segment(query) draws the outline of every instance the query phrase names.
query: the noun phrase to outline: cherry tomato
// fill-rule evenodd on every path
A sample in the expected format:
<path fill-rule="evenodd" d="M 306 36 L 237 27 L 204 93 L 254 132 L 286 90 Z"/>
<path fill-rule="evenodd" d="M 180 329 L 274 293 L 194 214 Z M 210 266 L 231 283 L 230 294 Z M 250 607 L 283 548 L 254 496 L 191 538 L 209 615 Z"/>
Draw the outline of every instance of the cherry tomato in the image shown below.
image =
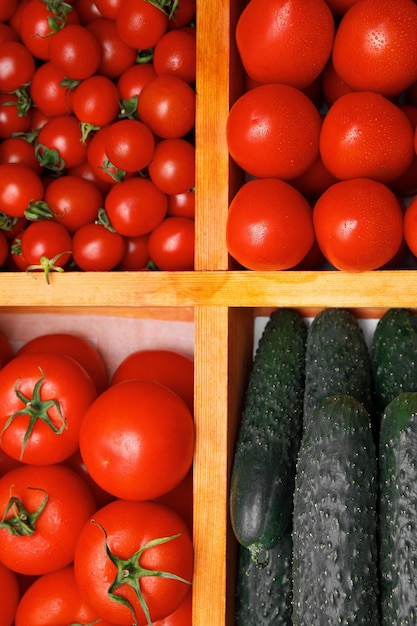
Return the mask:
<path fill-rule="evenodd" d="M 172 195 L 189 192 L 195 185 L 195 147 L 190 141 L 180 138 L 174 139 L 165 139 L 158 142 L 156 146 L 148 168 L 148 172 L 151 179 L 157 188 L 165 194 Z"/>
<path fill-rule="evenodd" d="M 407 245 L 410 250 L 415 257 L 417 257 L 417 197 L 414 197 L 408 206 L 405 213 L 404 218 L 404 237 Z"/>
<path fill-rule="evenodd" d="M 372 92 L 352 92 L 339 97 L 324 117 L 320 137 L 320 154 L 327 169 L 338 179 L 359 178 L 359 177 L 370 178 L 385 183 L 391 182 L 406 171 L 411 164 L 414 154 L 414 134 L 412 126 L 406 114 L 396 105 L 382 95 Z"/>
<path fill-rule="evenodd" d="M 74 90 L 72 97 L 72 101 L 73 111 L 75 115 L 82 123 L 100 127 L 108 124 L 117 118 L 119 110 L 119 92 L 114 82 L 109 78 L 102 75 L 96 74 L 83 80 L 79 84 Z"/>
<path fill-rule="evenodd" d="M 150 261 L 148 247 L 149 234 L 147 234 L 134 237 L 125 237 L 125 242 L 126 246 L 124 255 L 117 267 L 118 270 L 123 271 L 137 271 L 147 269 L 148 262 Z"/>
<path fill-rule="evenodd" d="M 93 222 L 97 219 L 99 211 L 103 204 L 104 197 L 102 192 L 95 183 L 81 177 L 68 174 L 53 179 L 48 185 L 45 191 L 44 200 L 53 213 L 53 220 L 65 227 L 71 235 L 82 226 L 89 223 Z"/>
<path fill-rule="evenodd" d="M 44 193 L 44 188 L 43 183 L 39 175 L 29 166 L 18 163 L 5 163 L 0 165 L 0 211 L 11 217 L 23 217 L 26 210 L 31 202 L 35 202 L 43 199 Z"/>
<path fill-rule="evenodd" d="M 97 19 L 89 23 L 87 27 L 90 32 L 95 36 L 101 47 L 101 59 L 97 69 L 97 73 L 112 79 L 117 79 L 122 73 L 135 64 L 138 51 L 124 42 L 117 31 L 116 25 L 113 19 L 101 19 Z"/>
<path fill-rule="evenodd" d="M 417 78 L 417 48 L 415 44 L 415 34 L 417 27 L 417 6 L 413 0 L 398 0 L 394 3 L 389 0 L 360 0 L 352 5 L 342 18 L 335 35 L 332 57 L 336 73 L 355 91 L 374 91 L 389 97 L 397 95 L 412 84 Z"/>
<path fill-rule="evenodd" d="M 5 22 L 11 18 L 13 14 L 16 10 L 18 5 L 18 0 L 2 0 L 0 4 L 0 21 Z"/>
<path fill-rule="evenodd" d="M 32 110 L 26 108 L 26 104 L 17 93 L 0 93 L 0 139 L 9 138 L 14 136 L 17 134 L 27 132 L 30 128 L 32 120 Z"/>
<path fill-rule="evenodd" d="M 105 180 L 97 175 L 98 169 L 93 167 L 87 159 L 77 166 L 73 168 L 69 168 L 66 172 L 67 175 L 77 176 L 78 177 L 87 180 L 95 185 L 103 193 L 101 194 L 106 194 L 110 188 L 113 183 Z"/>
<path fill-rule="evenodd" d="M 168 22 L 168 29 L 180 28 L 184 26 L 188 25 L 195 19 L 196 13 L 196 0 L 180 0 L 177 4 L 173 13 Z"/>
<path fill-rule="evenodd" d="M 123 180 L 125 173 L 117 169 L 110 161 L 106 150 L 107 144 L 107 137 L 110 130 L 110 125 L 101 127 L 97 132 L 96 131 L 87 143 L 87 153 L 86 158 L 91 168 L 92 173 L 95 177 L 112 186 L 115 181 Z"/>
<path fill-rule="evenodd" d="M 157 227 L 165 217 L 167 209 L 167 199 L 165 194 L 158 189 L 150 179 L 139 176 L 135 176 L 115 185 L 111 188 L 104 201 L 104 207 L 111 225 L 119 234 L 126 236 L 138 236 L 148 233 Z"/>
<path fill-rule="evenodd" d="M 176 138 L 185 136 L 192 130 L 195 124 L 195 93 L 192 86 L 174 75 L 157 75 L 143 87 L 138 99 L 138 113 L 141 120 L 148 125 L 154 134 L 162 138 Z"/>
<path fill-rule="evenodd" d="M 170 74 L 174 75 L 188 83 L 193 83 L 196 78 L 196 36 L 192 29 L 188 28 L 177 28 L 179 29 L 170 30 L 163 35 L 154 48 L 153 57 L 153 62 L 155 70 L 157 74 Z"/>
<path fill-rule="evenodd" d="M 245 268 L 255 270 L 278 270 L 289 269 L 297 265 L 306 255 L 314 243 L 314 234 L 311 207 L 305 198 L 293 187 L 283 180 L 265 178 L 247 182 L 238 191 L 232 200 L 229 209 L 226 230 L 227 247 L 232 257 Z"/>
<path fill-rule="evenodd" d="M 119 11 L 121 7 L 123 0 L 96 0 L 96 4 L 101 15 L 108 19 L 113 20 L 116 18 Z"/>
<path fill-rule="evenodd" d="M 194 220 L 183 217 L 166 217 L 150 234 L 148 245 L 149 254 L 152 261 L 159 270 L 166 271 L 190 271 L 194 269 L 195 249 L 195 225 Z"/>
<path fill-rule="evenodd" d="M 138 172 L 148 166 L 153 156 L 155 148 L 155 139 L 153 134 L 147 125 L 138 120 L 132 119 L 121 119 L 111 124 L 106 136 L 106 140 L 105 149 L 111 163 L 118 169 L 129 172 Z"/>
<path fill-rule="evenodd" d="M 185 599 L 189 591 L 193 573 L 193 550 L 191 538 L 185 522 L 170 508 L 155 502 L 137 502 L 116 500 L 97 511 L 93 519 L 84 526 L 78 540 L 74 560 L 74 571 L 77 585 L 85 599 L 104 618 L 121 625 L 131 626 L 132 622 L 144 626 L 172 613 Z M 129 574 L 123 580 L 112 585 L 118 571 L 106 549 L 106 545 L 109 552 L 126 563 L 122 566 Z M 109 592 L 109 585 L 113 586 L 114 595 L 128 599 L 128 603 L 117 602 Z M 161 576 L 161 572 L 168 572 L 176 575 L 179 579 Z M 144 607 L 150 612 L 147 617 L 144 612 Z"/>
<path fill-rule="evenodd" d="M 195 190 L 193 189 L 183 193 L 172 195 L 168 195 L 168 205 L 167 216 L 186 217 L 186 218 L 195 219 Z"/>
<path fill-rule="evenodd" d="M 95 510 L 95 503 L 93 497 L 83 479 L 72 470 L 62 464 L 50 465 L 37 465 L 23 464 L 0 478 L 0 508 L 2 520 L 0 526 L 0 560 L 13 571 L 27 575 L 41 575 L 69 565 L 73 560 L 77 538 L 83 527 Z"/>
<path fill-rule="evenodd" d="M 302 89 L 310 85 L 321 73 L 331 54 L 334 37 L 334 21 L 331 11 L 324 0 L 251 0 L 241 14 L 236 27 L 236 42 L 244 68 L 249 76 L 259 83 L 283 83 Z"/>
<path fill-rule="evenodd" d="M 286 180 L 299 176 L 310 167 L 319 154 L 319 139 L 321 124 L 321 118 L 319 112 L 307 96 L 294 87 L 280 84 L 269 84 L 256 87 L 245 93 L 235 102 L 230 111 L 227 122 L 227 141 L 230 154 L 237 164 L 247 173 L 258 178 L 274 177 Z"/>
<path fill-rule="evenodd" d="M 27 269 L 44 271 L 48 283 L 50 271 L 59 271 L 67 265 L 71 257 L 72 246 L 71 237 L 69 233 L 65 227 L 57 222 L 45 220 L 31 222 L 25 229 L 20 236 L 22 254 L 27 264 Z"/>
<path fill-rule="evenodd" d="M 403 236 L 403 215 L 399 201 L 390 189 L 379 181 L 363 178 L 340 181 L 328 188 L 316 202 L 313 213 L 314 226 L 318 243 L 325 257 L 336 269 L 352 272 L 370 271 L 379 268 L 391 260 L 400 247 Z"/>
<path fill-rule="evenodd" d="M 102 14 L 99 10 L 94 0 L 74 0 L 72 3 L 72 7 L 76 12 L 79 18 L 79 23 L 86 26 L 87 25 L 96 19 L 101 18 Z"/>
<path fill-rule="evenodd" d="M 194 364 L 192 359 L 175 351 L 163 349 L 150 349 L 146 350 L 140 350 L 129 354 L 118 366 L 113 374 L 110 382 L 111 386 L 124 380 L 135 379 L 133 378 L 157 382 L 169 388 L 182 398 L 186 403 L 192 412 L 193 410 L 194 388 Z"/>
<path fill-rule="evenodd" d="M 40 176 L 42 172 L 42 169 L 36 157 L 35 149 L 34 145 L 22 137 L 18 136 L 4 138 L 0 145 L 0 164 L 5 163 L 17 163 L 27 166 Z"/>
<path fill-rule="evenodd" d="M 33 57 L 29 50 L 19 41 L 7 41 L 0 44 L 0 90 L 6 92 L 12 92 L 22 87 L 31 81 L 33 75 L 35 70 L 35 62 Z"/>
<path fill-rule="evenodd" d="M 134 49 L 143 50 L 154 47 L 162 36 L 166 31 L 168 26 L 168 17 L 164 10 L 145 0 L 123 0 L 119 10 L 115 19 L 118 32 L 121 38 Z"/>
<path fill-rule="evenodd" d="M 49 59 L 63 71 L 68 78 L 75 80 L 82 80 L 90 76 L 96 72 L 99 66 L 101 58 L 101 48 L 99 43 L 95 36 L 86 28 L 78 24 L 68 24 L 54 35 L 49 42 Z"/>
<path fill-rule="evenodd" d="M 136 112 L 137 102 L 138 97 L 145 85 L 156 76 L 156 73 L 152 62 L 133 65 L 123 72 L 118 79 L 117 84 L 119 91 L 121 101 L 128 101 L 134 99 L 136 105 L 134 108 L 134 112 Z"/>
<path fill-rule="evenodd" d="M 0 626 L 13 626 L 15 623 L 15 613 L 19 602 L 20 594 L 18 579 L 16 573 L 2 563 L 0 561 L 0 602 L 2 609 L 0 616 Z"/>
<path fill-rule="evenodd" d="M 192 414 L 183 400 L 169 389 L 155 382 L 136 379 L 130 379 L 111 386 L 98 397 L 84 417 L 79 442 L 81 454 L 88 471 L 94 480 L 104 489 L 117 497 L 133 500 L 144 500 L 154 498 L 174 488 L 185 477 L 191 466 L 193 456 L 194 436 L 194 427 Z M 138 476 L 144 476 L 147 480 L 138 480 Z"/>
<path fill-rule="evenodd" d="M 84 368 L 91 378 L 96 386 L 97 394 L 101 393 L 108 386 L 108 377 L 106 365 L 102 356 L 98 349 L 87 339 L 80 335 L 73 333 L 49 333 L 37 336 L 25 342 L 17 351 L 16 356 L 23 354 L 32 354 L 45 352 L 56 354 L 64 354 L 74 359 Z"/>
<path fill-rule="evenodd" d="M 0 422 L 0 445 L 12 458 L 35 464 L 51 464 L 60 462 L 74 453 L 78 446 L 78 436 L 82 420 L 87 409 L 97 395 L 94 383 L 83 367 L 73 359 L 63 354 L 40 353 L 36 354 L 23 354 L 10 360 L 0 371 L 0 395 L 1 399 Z"/>
<path fill-rule="evenodd" d="M 36 579 L 25 592 L 20 601 L 16 611 L 15 626 L 58 626 L 62 624 L 100 624 L 100 626 L 113 626 L 107 621 L 102 619 L 83 599 L 76 584 L 73 566 L 69 565 L 65 567 L 43 575 Z"/>
<path fill-rule="evenodd" d="M 85 271 L 109 271 L 115 268 L 121 261 L 125 252 L 125 242 L 123 236 L 118 233 L 113 232 L 100 223 L 90 223 L 79 228 L 73 235 L 73 260 L 79 269 Z"/>
<path fill-rule="evenodd" d="M 18 39 L 17 34 L 12 27 L 8 24 L 4 22 L 0 22 L 0 42 L 2 43 L 6 41 L 17 41 Z"/>

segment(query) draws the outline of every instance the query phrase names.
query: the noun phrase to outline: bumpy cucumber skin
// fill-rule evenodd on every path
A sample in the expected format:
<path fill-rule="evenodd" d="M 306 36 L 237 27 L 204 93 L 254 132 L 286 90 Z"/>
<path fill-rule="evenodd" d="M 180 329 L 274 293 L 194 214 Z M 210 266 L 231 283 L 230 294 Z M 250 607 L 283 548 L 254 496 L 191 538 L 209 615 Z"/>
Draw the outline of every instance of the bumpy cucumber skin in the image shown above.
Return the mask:
<path fill-rule="evenodd" d="M 272 312 L 259 342 L 248 383 L 231 473 L 230 502 L 230 514 L 232 527 L 238 542 L 256 554 L 258 550 L 268 550 L 274 547 L 291 524 L 296 461 L 301 438 L 303 415 L 303 402 L 305 367 L 305 348 L 307 333 L 307 326 L 304 320 L 295 310 L 281 308 Z"/>
<path fill-rule="evenodd" d="M 403 392 L 390 402 L 383 413 L 380 432 L 379 458 L 380 486 L 379 504 L 380 512 L 380 548 L 381 598 L 382 626 L 414 626 L 417 622 L 417 392 Z"/>
<path fill-rule="evenodd" d="M 404 308 L 391 308 L 379 320 L 374 332 L 371 348 L 371 357 L 374 381 L 375 395 L 375 409 L 380 415 L 386 407 L 399 393 L 407 391 L 417 391 L 417 317 L 411 310 Z"/>
<path fill-rule="evenodd" d="M 361 403 L 351 396 L 346 395 L 326 398 L 318 407 L 305 428 L 299 454 L 294 500 L 293 555 L 293 626 L 325 626 L 329 625 L 354 626 L 377 626 L 379 622 L 377 567 L 377 512 L 377 462 L 369 415 Z"/>
<path fill-rule="evenodd" d="M 252 559 L 250 551 L 242 546 L 238 545 L 238 550 L 236 588 L 235 626 L 292 626 L 292 574 L 292 544 L 291 529 L 280 540 L 276 546 L 269 551 L 269 561 L 265 567 L 258 567 Z"/>
<path fill-rule="evenodd" d="M 306 371 L 304 409 L 304 424 L 308 422 L 313 412 L 323 399 L 330 395 L 350 394 L 359 400 L 371 415 L 372 409 L 372 375 L 370 355 L 362 330 L 357 320 L 349 310 L 342 308 L 328 308 L 319 312 L 311 323 L 308 334 L 306 350 Z"/>

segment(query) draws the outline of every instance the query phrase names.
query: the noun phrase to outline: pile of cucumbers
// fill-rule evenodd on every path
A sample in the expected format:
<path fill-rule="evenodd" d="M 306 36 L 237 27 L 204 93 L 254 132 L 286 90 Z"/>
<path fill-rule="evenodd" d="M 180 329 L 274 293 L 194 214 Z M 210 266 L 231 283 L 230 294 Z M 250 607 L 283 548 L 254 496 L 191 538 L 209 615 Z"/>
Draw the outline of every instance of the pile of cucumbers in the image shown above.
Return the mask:
<path fill-rule="evenodd" d="M 369 345 L 354 313 L 341 307 L 321 310 L 309 324 L 295 309 L 278 308 L 270 315 L 257 347 L 245 396 L 232 467 L 230 491 L 230 514 L 232 527 L 238 543 L 235 604 L 236 626 L 404 626 L 417 624 L 417 314 L 406 308 L 389 308 L 378 321 Z"/>

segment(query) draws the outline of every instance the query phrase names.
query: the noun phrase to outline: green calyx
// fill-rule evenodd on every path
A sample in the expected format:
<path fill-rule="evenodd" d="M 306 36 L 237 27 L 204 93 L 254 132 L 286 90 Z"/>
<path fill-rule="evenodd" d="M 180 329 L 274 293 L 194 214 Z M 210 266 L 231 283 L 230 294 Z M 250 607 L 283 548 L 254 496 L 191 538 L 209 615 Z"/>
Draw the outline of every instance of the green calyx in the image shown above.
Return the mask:
<path fill-rule="evenodd" d="M 48 25 L 51 32 L 47 35 L 50 36 L 60 30 L 66 25 L 67 21 L 68 15 L 72 10 L 73 7 L 68 3 L 61 0 L 44 0 L 46 7 L 50 14 L 48 17 Z"/>
<path fill-rule="evenodd" d="M 31 536 L 35 533 L 37 520 L 45 508 L 48 500 L 48 493 L 42 489 L 37 490 L 44 492 L 44 497 L 38 509 L 32 513 L 29 513 L 20 500 L 15 496 L 10 497 L 3 516 L 0 522 L 0 528 L 6 529 L 14 536 Z M 12 511 L 12 515 L 8 517 L 9 511 Z M 29 487 L 29 489 L 37 489 L 35 488 Z"/>
<path fill-rule="evenodd" d="M 43 270 L 45 275 L 47 284 L 50 284 L 50 280 L 49 276 L 51 271 L 64 272 L 64 268 L 61 266 L 55 264 L 62 256 L 66 255 L 70 255 L 72 253 L 70 250 L 61 252 L 56 255 L 51 259 L 45 255 L 41 256 L 39 260 L 39 264 L 32 264 L 27 266 L 26 271 L 28 273 L 35 270 Z"/>
<path fill-rule="evenodd" d="M 20 378 L 16 381 L 14 389 L 17 396 L 25 406 L 9 416 L 0 434 L 0 439 L 16 417 L 24 415 L 29 417 L 29 424 L 24 436 L 20 457 L 20 460 L 22 460 L 27 443 L 38 420 L 42 420 L 56 434 L 62 434 L 67 427 L 65 418 L 62 413 L 59 401 L 55 399 L 45 400 L 41 400 L 40 394 L 42 386 L 46 376 L 42 369 L 39 367 L 41 378 L 35 383 L 31 398 L 26 397 L 18 388 Z M 51 419 L 47 411 L 54 407 L 56 408 L 61 422 L 58 427 Z"/>
<path fill-rule="evenodd" d="M 175 12 L 178 8 L 179 0 L 144 0 L 159 9 L 168 15 L 169 19 L 173 17 Z"/>
<path fill-rule="evenodd" d="M 157 538 L 148 542 L 140 548 L 128 559 L 122 559 L 113 554 L 109 548 L 107 540 L 107 533 L 101 524 L 94 520 L 91 521 L 102 530 L 105 537 L 105 550 L 108 557 L 117 569 L 117 574 L 108 591 L 108 595 L 111 600 L 128 608 L 132 613 L 134 620 L 134 624 L 137 624 L 137 616 L 134 608 L 128 599 L 116 593 L 118 589 L 124 585 L 129 585 L 134 592 L 137 598 L 146 618 L 148 626 L 152 626 L 152 622 L 148 606 L 142 592 L 140 585 L 140 580 L 142 577 L 149 576 L 173 579 L 189 585 L 193 583 L 175 574 L 168 572 L 143 568 L 139 562 L 142 555 L 147 549 L 155 547 L 174 540 L 182 534 L 180 533 L 167 537 Z"/>

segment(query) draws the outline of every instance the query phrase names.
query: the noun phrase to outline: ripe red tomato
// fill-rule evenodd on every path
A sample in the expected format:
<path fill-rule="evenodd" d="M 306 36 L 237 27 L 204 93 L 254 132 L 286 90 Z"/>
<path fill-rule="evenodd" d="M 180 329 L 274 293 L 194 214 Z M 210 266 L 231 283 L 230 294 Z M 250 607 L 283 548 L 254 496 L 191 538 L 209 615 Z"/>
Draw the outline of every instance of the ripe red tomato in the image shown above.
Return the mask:
<path fill-rule="evenodd" d="M 0 604 L 2 609 L 0 615 L 0 626 L 13 626 L 15 623 L 15 613 L 19 602 L 20 594 L 18 579 L 16 573 L 2 563 L 0 561 Z"/>
<path fill-rule="evenodd" d="M 94 74 L 97 70 L 99 66 L 101 58 L 101 48 L 99 43 L 95 36 L 85 27 L 79 24 L 68 24 L 53 35 L 50 40 L 49 45 L 49 59 L 63 71 L 67 77 L 73 80 L 82 80 Z"/>
<path fill-rule="evenodd" d="M 157 74 L 170 74 L 174 75 L 188 83 L 193 83 L 196 78 L 196 37 L 193 29 L 187 28 L 178 28 L 167 32 L 163 35 L 154 48 L 153 57 L 153 62 L 155 70 Z"/>
<path fill-rule="evenodd" d="M 168 25 L 168 29 L 180 28 L 187 25 L 191 24 L 195 18 L 196 14 L 196 0 L 179 0 L 179 3 L 173 3 L 174 10 L 172 15 L 169 20 Z"/>
<path fill-rule="evenodd" d="M 187 192 L 194 188 L 195 182 L 195 146 L 189 141 L 182 138 L 176 138 L 172 139 L 165 139 L 158 142 L 156 146 L 152 157 L 149 163 L 148 172 L 151 179 L 158 189 L 164 193 L 169 195 L 173 195 Z"/>
<path fill-rule="evenodd" d="M 22 254 L 27 264 L 26 269 L 44 271 L 47 282 L 49 282 L 50 271 L 61 271 L 68 263 L 71 257 L 72 245 L 71 236 L 65 227 L 57 222 L 49 220 L 31 221 L 22 233 L 20 237 Z"/>
<path fill-rule="evenodd" d="M 13 136 L 4 139 L 0 144 L 0 163 L 19 163 L 27 166 L 34 170 L 39 176 L 42 172 L 42 169 L 36 157 L 34 145 L 22 137 L 18 136 Z"/>
<path fill-rule="evenodd" d="M 391 260 L 400 248 L 403 236 L 403 215 L 400 202 L 389 188 L 378 181 L 363 178 L 338 182 L 325 191 L 315 204 L 313 216 L 315 230 L 318 243 L 325 257 L 336 269 L 352 272 L 370 271 L 379 268 Z"/>
<path fill-rule="evenodd" d="M 97 394 L 94 383 L 83 367 L 73 359 L 63 354 L 39 353 L 35 354 L 22 354 L 11 359 L 0 371 L 0 430 L 1 434 L 0 447 L 13 458 L 34 464 L 51 464 L 60 462 L 74 453 L 78 446 L 78 436 L 84 415 Z"/>
<path fill-rule="evenodd" d="M 175 510 L 186 522 L 192 534 L 193 526 L 193 471 L 191 469 L 183 480 L 173 489 L 155 499 L 155 501 L 169 506 Z"/>
<path fill-rule="evenodd" d="M 72 103 L 73 113 L 81 123 L 99 127 L 109 124 L 116 119 L 119 112 L 119 93 L 116 85 L 111 79 L 103 75 L 95 74 L 80 82 L 73 91 L 72 98 Z"/>
<path fill-rule="evenodd" d="M 98 397 L 84 417 L 79 440 L 80 452 L 90 475 L 102 488 L 119 498 L 134 500 L 143 500 L 156 497 L 173 488 L 183 479 L 191 467 L 194 443 L 194 427 L 192 414 L 183 400 L 169 389 L 155 382 L 135 379 L 130 379 L 111 386 Z M 138 480 L 141 475 L 144 479 Z"/>
<path fill-rule="evenodd" d="M 149 349 L 147 350 L 139 350 L 129 354 L 118 366 L 112 376 L 110 383 L 112 385 L 116 384 L 124 380 L 135 379 L 139 379 L 157 382 L 167 387 L 179 395 L 193 412 L 194 388 L 194 364 L 192 359 L 182 354 L 175 351 L 163 349 Z"/>
<path fill-rule="evenodd" d="M 227 247 L 232 257 L 245 268 L 255 270 L 278 270 L 289 269 L 300 263 L 313 245 L 314 235 L 311 207 L 307 201 L 294 187 L 282 180 L 266 178 L 247 182 L 237 192 L 230 204 L 226 228 L 226 237 Z"/>
<path fill-rule="evenodd" d="M 417 6 L 413 0 L 398 0 L 394 3 L 389 0 L 359 0 L 352 5 L 342 18 L 335 35 L 332 57 L 336 73 L 354 90 L 374 91 L 389 97 L 397 95 L 411 85 L 417 78 L 417 48 L 415 44 L 415 34 L 417 27 Z"/>
<path fill-rule="evenodd" d="M 90 223 L 81 227 L 74 233 L 72 242 L 73 246 L 73 259 L 76 265 L 80 270 L 87 271 L 109 271 L 115 268 L 121 261 L 125 252 L 125 242 L 123 236 L 116 232 L 113 232 L 103 225 L 99 223 Z"/>
<path fill-rule="evenodd" d="M 410 203 L 407 208 L 404 217 L 404 237 L 407 245 L 413 255 L 417 258 L 417 196 L 415 196 Z"/>
<path fill-rule="evenodd" d="M 9 138 L 13 137 L 17 134 L 21 133 L 25 133 L 30 129 L 32 121 L 32 109 L 27 107 L 27 103 L 25 103 L 25 97 L 21 98 L 17 93 L 0 93 L 0 139 Z"/>
<path fill-rule="evenodd" d="M 168 616 L 160 620 L 155 621 L 153 626 L 192 626 L 192 589 L 190 589 L 186 597 L 178 608 L 172 613 Z"/>
<path fill-rule="evenodd" d="M 37 139 L 37 154 L 40 161 L 43 166 L 54 171 L 60 171 L 77 166 L 84 162 L 87 157 L 87 144 L 82 141 L 82 131 L 79 120 L 73 115 L 61 115 L 52 117 L 43 125 L 39 132 Z"/>
<path fill-rule="evenodd" d="M 112 227 L 120 234 L 126 236 L 138 236 L 148 233 L 157 227 L 165 217 L 167 209 L 167 196 L 159 190 L 150 179 L 138 175 L 127 179 L 113 186 L 105 198 L 104 207 Z"/>
<path fill-rule="evenodd" d="M 113 20 L 116 18 L 122 4 L 122 0 L 96 0 L 97 7 L 102 16 L 109 19 Z"/>
<path fill-rule="evenodd" d="M 341 96 L 353 91 L 336 73 L 331 59 L 330 59 L 323 71 L 320 78 L 321 84 L 322 94 L 327 105 L 329 108 Z"/>
<path fill-rule="evenodd" d="M 149 234 L 145 234 L 137 237 L 125 237 L 125 252 L 123 257 L 117 267 L 118 271 L 138 271 L 147 269 L 149 261 L 149 255 L 148 246 Z"/>
<path fill-rule="evenodd" d="M 0 21 L 5 22 L 10 19 L 17 8 L 18 0 L 2 0 L 0 4 Z"/>
<path fill-rule="evenodd" d="M 150 234 L 148 245 L 149 254 L 151 260 L 159 270 L 166 271 L 191 271 L 194 269 L 195 249 L 195 220 L 184 217 L 166 217 Z"/>
<path fill-rule="evenodd" d="M 119 91 L 121 101 L 134 101 L 133 112 L 134 114 L 136 111 L 138 97 L 144 86 L 147 83 L 156 76 L 156 74 L 153 63 L 150 62 L 133 65 L 123 72 L 118 79 L 117 84 Z"/>
<path fill-rule="evenodd" d="M 196 98 L 195 93 L 191 85 L 176 76 L 168 75 L 157 75 L 145 85 L 139 95 L 137 108 L 139 117 L 144 123 L 148 125 L 154 134 L 162 138 L 174 138 L 186 136 L 193 128 L 195 124 L 195 104 Z"/>
<path fill-rule="evenodd" d="M 176 512 L 160 503 L 117 500 L 97 511 L 92 521 L 86 523 L 79 536 L 74 559 L 74 572 L 77 585 L 85 599 L 103 618 L 121 625 L 131 626 L 132 621 L 139 626 L 145 626 L 172 613 L 185 599 L 189 591 L 193 573 L 193 550 L 192 541 L 186 524 Z M 123 579 L 116 582 L 117 568 L 106 550 L 105 546 L 119 560 L 120 566 L 128 573 Z M 160 572 L 170 572 L 181 579 L 161 576 Z M 125 598 L 128 602 L 120 602 L 120 598 Z M 148 616 L 144 611 L 144 607 L 149 611 Z M 108 592 L 111 584 L 113 592 Z"/>
<path fill-rule="evenodd" d="M 105 149 L 111 163 L 117 168 L 123 171 L 130 172 L 138 172 L 148 166 L 154 153 L 155 147 L 155 139 L 153 134 L 147 125 L 140 121 L 135 119 L 121 119 L 111 124 L 106 136 Z"/>
<path fill-rule="evenodd" d="M 106 151 L 107 136 L 110 129 L 110 125 L 102 127 L 96 132 L 93 135 L 87 143 L 87 153 L 86 157 L 94 176 L 111 186 L 116 181 L 123 180 L 124 172 L 120 172 L 116 167 L 111 164 Z"/>
<path fill-rule="evenodd" d="M 154 47 L 162 36 L 166 31 L 168 26 L 168 15 L 161 8 L 146 0 L 122 0 L 119 10 L 115 19 L 118 32 L 123 41 L 124 41 L 133 48 L 140 50 L 144 50 Z"/>
<path fill-rule="evenodd" d="M 167 216 L 186 217 L 186 218 L 195 219 L 195 190 L 191 189 L 183 193 L 172 195 L 168 195 L 168 205 Z"/>
<path fill-rule="evenodd" d="M 40 575 L 69 565 L 73 560 L 77 538 L 84 525 L 95 510 L 95 502 L 84 480 L 72 470 L 62 464 L 52 465 L 37 465 L 23 464 L 0 477 L 0 507 L 2 522 L 0 528 L 0 561 L 15 572 L 28 575 Z"/>
<path fill-rule="evenodd" d="M 80 335 L 73 333 L 50 333 L 37 336 L 25 342 L 16 353 L 16 355 L 42 353 L 64 354 L 76 360 L 88 373 L 96 386 L 97 394 L 101 393 L 108 385 L 108 378 L 107 367 L 101 354 L 97 348 L 87 339 Z"/>
<path fill-rule="evenodd" d="M 299 176 L 315 161 L 319 152 L 319 139 L 321 124 L 321 118 L 317 109 L 305 94 L 292 86 L 277 84 L 269 84 L 256 87 L 245 93 L 235 102 L 230 111 L 227 122 L 227 141 L 230 154 L 237 164 L 247 173 L 258 178 L 274 177 L 286 180 Z"/>
<path fill-rule="evenodd" d="M 320 137 L 320 153 L 325 166 L 337 179 L 360 178 L 370 178 L 385 183 L 392 182 L 406 171 L 412 162 L 414 154 L 414 133 L 413 128 L 406 114 L 396 105 L 380 94 L 365 91 L 348 93 L 338 98 L 324 117 Z"/>
<path fill-rule="evenodd" d="M 19 41 L 7 41 L 0 44 L 0 90 L 4 92 L 13 92 L 30 82 L 35 70 L 35 61 L 30 51 Z"/>
<path fill-rule="evenodd" d="M 100 626 L 112 626 L 107 620 L 103 620 L 83 599 L 76 584 L 73 566 L 69 565 L 65 567 L 41 576 L 34 581 L 24 593 L 18 605 L 14 625 L 19 626 L 58 626 L 62 624 L 100 624 Z"/>
<path fill-rule="evenodd" d="M 97 185 L 93 182 L 82 177 L 69 174 L 53 179 L 46 188 L 44 196 L 44 200 L 53 213 L 53 219 L 58 223 L 65 227 L 71 235 L 82 226 L 88 223 L 92 223 L 97 219 L 99 210 L 103 205 L 104 195 Z"/>
<path fill-rule="evenodd" d="M 44 193 L 44 185 L 39 175 L 29 166 L 18 163 L 6 163 L 0 165 L 0 211 L 11 217 L 23 217 L 26 210 L 31 202 L 35 202 L 43 199 Z"/>
<path fill-rule="evenodd" d="M 117 79 L 125 71 L 136 63 L 137 50 L 133 48 L 124 42 L 118 33 L 115 21 L 112 19 L 105 19 L 101 18 L 90 22 L 87 27 L 90 32 L 95 36 L 99 43 L 101 48 L 101 57 L 99 65 L 97 69 L 97 73 L 112 79 Z"/>
<path fill-rule="evenodd" d="M 324 0 L 251 0 L 241 14 L 236 27 L 236 40 L 241 60 L 248 76 L 258 83 L 284 83 L 302 89 L 308 87 L 321 73 L 331 54 L 334 35 L 334 21 L 331 11 Z"/>

